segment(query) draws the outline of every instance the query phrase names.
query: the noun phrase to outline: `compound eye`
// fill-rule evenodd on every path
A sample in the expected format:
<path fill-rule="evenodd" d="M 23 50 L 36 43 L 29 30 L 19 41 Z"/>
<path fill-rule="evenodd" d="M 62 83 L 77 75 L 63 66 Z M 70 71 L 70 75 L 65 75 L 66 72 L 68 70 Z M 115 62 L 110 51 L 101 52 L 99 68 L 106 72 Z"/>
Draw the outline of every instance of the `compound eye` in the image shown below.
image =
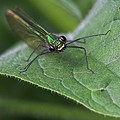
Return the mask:
<path fill-rule="evenodd" d="M 49 49 L 51 52 L 55 51 L 55 47 L 54 46 L 50 46 Z"/>
<path fill-rule="evenodd" d="M 67 39 L 66 38 L 65 36 L 60 36 L 61 41 L 65 43 Z"/>

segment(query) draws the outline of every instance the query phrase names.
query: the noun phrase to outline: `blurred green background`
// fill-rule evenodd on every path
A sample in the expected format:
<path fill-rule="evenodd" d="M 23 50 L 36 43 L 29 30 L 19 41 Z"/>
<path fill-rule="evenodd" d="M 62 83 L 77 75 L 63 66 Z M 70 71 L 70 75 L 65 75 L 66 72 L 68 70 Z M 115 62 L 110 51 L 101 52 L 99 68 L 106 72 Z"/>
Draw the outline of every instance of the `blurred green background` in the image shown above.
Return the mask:
<path fill-rule="evenodd" d="M 107 117 L 105 118 L 101 115 L 96 114 L 88 110 L 84 107 L 83 106 L 78 104 L 73 101 L 66 98 L 50 91 L 39 88 L 38 87 L 28 83 L 21 81 L 17 79 L 4 76 L 0 76 L 0 120 L 39 120 L 53 120 L 74 119 L 89 120 L 90 118 L 93 120 L 105 119 L 112 120 L 112 118 Z M 85 17 L 94 4 L 95 0 L 25 0 L 27 1 L 23 0 L 18 1 L 14 0 L 10 1 L 11 0 L 0 0 L 0 54 L 2 54 L 15 44 L 20 41 L 18 37 L 17 39 L 13 34 L 8 25 L 6 20 L 5 15 L 7 9 L 11 9 L 17 6 L 21 8 L 33 18 L 43 27 L 47 30 L 51 32 L 58 33 L 65 33 L 72 32 Z"/>

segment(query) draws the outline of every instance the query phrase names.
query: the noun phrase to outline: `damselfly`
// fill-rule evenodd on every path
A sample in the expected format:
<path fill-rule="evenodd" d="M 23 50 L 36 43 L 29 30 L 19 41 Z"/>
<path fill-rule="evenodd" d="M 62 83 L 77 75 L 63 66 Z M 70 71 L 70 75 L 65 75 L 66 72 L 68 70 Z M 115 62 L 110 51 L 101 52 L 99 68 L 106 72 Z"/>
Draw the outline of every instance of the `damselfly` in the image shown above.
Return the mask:
<path fill-rule="evenodd" d="M 20 71 L 23 72 L 24 72 L 28 70 L 28 69 L 31 65 L 38 57 L 52 52 L 56 52 L 57 53 L 62 51 L 66 49 L 67 48 L 71 48 L 82 49 L 84 51 L 86 63 L 87 69 L 93 72 L 90 68 L 88 63 L 88 59 L 86 49 L 84 47 L 77 45 L 71 45 L 72 43 L 79 42 L 83 42 L 80 40 L 97 36 L 107 35 L 110 31 L 109 29 L 106 33 L 101 34 L 97 34 L 83 37 L 73 40 L 69 40 L 64 36 L 59 36 L 52 33 L 48 32 L 44 29 L 36 22 L 31 18 L 24 12 L 19 8 L 16 8 L 12 10 L 7 10 L 6 17 L 9 24 L 13 31 L 27 43 L 33 50 L 29 57 L 27 61 L 29 62 L 25 68 Z M 38 53 L 37 56 L 30 61 L 31 56 L 37 51 L 39 51 L 39 55 Z"/>

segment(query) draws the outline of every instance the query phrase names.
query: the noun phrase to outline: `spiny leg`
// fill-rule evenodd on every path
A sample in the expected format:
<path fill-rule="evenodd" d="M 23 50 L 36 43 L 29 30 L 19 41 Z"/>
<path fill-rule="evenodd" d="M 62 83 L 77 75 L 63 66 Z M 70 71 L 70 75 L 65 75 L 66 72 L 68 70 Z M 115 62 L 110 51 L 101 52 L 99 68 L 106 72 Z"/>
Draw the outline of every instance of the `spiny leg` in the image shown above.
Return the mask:
<path fill-rule="evenodd" d="M 46 49 L 44 50 L 34 58 L 32 59 L 34 60 L 32 60 L 28 63 L 26 67 L 25 66 L 23 70 L 20 70 L 20 73 L 25 72 L 26 72 L 33 62 L 40 56 L 51 52 L 47 49 Z"/>
<path fill-rule="evenodd" d="M 83 41 L 76 41 L 76 42 L 85 44 L 86 42 L 85 38 L 79 40 L 85 40 Z M 74 40 L 68 40 L 66 44 L 73 41 Z"/>
<path fill-rule="evenodd" d="M 87 36 L 83 37 L 73 40 L 69 41 L 68 39 L 68 43 L 67 41 L 66 45 L 76 42 L 81 41 L 79 40 L 90 38 L 100 36 L 104 36 L 108 34 L 108 33 L 112 31 L 110 30 L 106 31 L 108 32 L 102 34 L 98 34 Z"/>
<path fill-rule="evenodd" d="M 27 60 L 24 60 L 28 62 L 29 62 L 29 61 L 33 54 L 37 51 L 39 47 L 43 46 L 43 44 L 39 44 L 32 52 L 28 58 Z"/>
<path fill-rule="evenodd" d="M 87 52 L 85 48 L 80 46 L 66 46 L 69 48 L 78 48 L 83 50 L 85 55 L 86 62 L 86 66 L 88 70 L 90 70 L 93 74 L 94 72 L 90 69 L 88 61 Z"/>

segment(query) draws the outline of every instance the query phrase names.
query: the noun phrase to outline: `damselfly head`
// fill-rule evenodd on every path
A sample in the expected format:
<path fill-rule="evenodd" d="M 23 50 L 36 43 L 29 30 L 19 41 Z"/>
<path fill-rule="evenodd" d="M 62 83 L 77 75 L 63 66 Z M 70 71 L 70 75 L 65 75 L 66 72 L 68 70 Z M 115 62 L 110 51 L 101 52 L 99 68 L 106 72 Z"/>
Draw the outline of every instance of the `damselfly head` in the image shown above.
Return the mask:
<path fill-rule="evenodd" d="M 64 43 L 66 43 L 67 40 L 65 36 L 60 36 L 59 40 Z"/>

